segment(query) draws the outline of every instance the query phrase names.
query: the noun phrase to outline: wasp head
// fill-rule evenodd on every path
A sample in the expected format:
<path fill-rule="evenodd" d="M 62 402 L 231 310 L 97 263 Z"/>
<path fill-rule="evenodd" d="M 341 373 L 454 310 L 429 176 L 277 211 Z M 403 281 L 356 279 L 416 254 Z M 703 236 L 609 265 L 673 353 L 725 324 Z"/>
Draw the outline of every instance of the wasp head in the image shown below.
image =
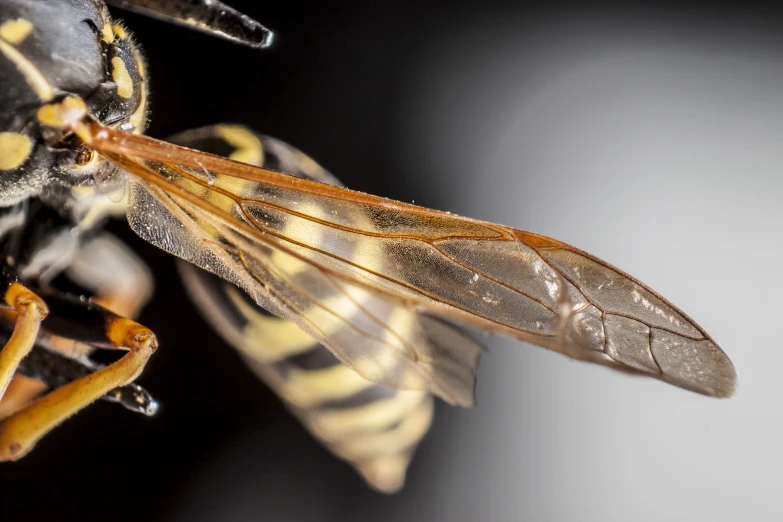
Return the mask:
<path fill-rule="evenodd" d="M 11 0 L 0 5 L 0 206 L 8 206 L 32 197 L 39 197 L 60 207 L 68 201 L 71 188 L 92 184 L 97 172 L 114 168 L 88 150 L 72 134 L 72 122 L 79 118 L 94 118 L 103 124 L 131 132 L 142 132 L 147 122 L 147 88 L 144 59 L 128 31 L 113 20 L 104 4 L 93 0 L 72 0 L 53 2 L 29 0 Z"/>

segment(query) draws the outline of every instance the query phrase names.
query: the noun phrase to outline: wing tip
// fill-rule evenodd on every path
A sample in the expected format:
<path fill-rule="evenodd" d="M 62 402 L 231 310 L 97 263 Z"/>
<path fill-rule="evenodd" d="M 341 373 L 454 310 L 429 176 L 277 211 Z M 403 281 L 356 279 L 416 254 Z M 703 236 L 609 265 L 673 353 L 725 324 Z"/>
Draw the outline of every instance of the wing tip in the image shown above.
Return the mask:
<path fill-rule="evenodd" d="M 723 354 L 724 358 L 708 369 L 709 378 L 703 379 L 694 379 L 690 376 L 681 376 L 664 373 L 660 375 L 660 379 L 664 381 L 684 389 L 707 396 L 722 399 L 727 399 L 732 397 L 736 393 L 738 386 L 738 380 L 736 370 L 731 361 Z"/>

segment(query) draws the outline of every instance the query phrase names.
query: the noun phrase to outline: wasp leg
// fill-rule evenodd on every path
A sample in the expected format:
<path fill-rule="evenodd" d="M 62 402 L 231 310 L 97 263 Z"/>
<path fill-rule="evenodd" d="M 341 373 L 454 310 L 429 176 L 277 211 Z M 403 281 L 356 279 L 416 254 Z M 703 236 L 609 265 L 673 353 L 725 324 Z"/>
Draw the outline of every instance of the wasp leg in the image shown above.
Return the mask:
<path fill-rule="evenodd" d="M 152 296 L 153 282 L 151 274 L 147 266 L 130 248 L 113 236 L 106 232 L 92 239 L 78 251 L 66 273 L 70 279 L 89 290 L 94 296 L 93 301 L 117 314 L 131 318 L 135 317 Z"/>
<path fill-rule="evenodd" d="M 39 296 L 18 282 L 12 282 L 6 286 L 4 299 L 6 305 L 11 307 L 16 314 L 13 332 L 7 343 L 0 353 L 0 398 L 3 396 L 20 362 L 33 348 L 42 322 L 49 312 L 47 306 Z"/>
<path fill-rule="evenodd" d="M 0 423 L 0 461 L 15 460 L 25 455 L 39 439 L 63 421 L 97 399 L 115 389 L 131 383 L 141 372 L 150 356 L 157 349 L 157 340 L 152 331 L 134 321 L 118 316 L 99 306 L 54 294 L 46 296 L 50 312 L 43 326 L 48 334 L 65 337 L 75 337 L 94 346 L 128 350 L 127 354 L 112 364 L 52 391 L 9 417 Z"/>
<path fill-rule="evenodd" d="M 39 394 L 47 388 L 57 388 L 102 369 L 105 365 L 97 363 L 86 357 L 72 358 L 64 355 L 58 351 L 47 348 L 48 342 L 44 334 L 31 352 L 20 364 L 4 400 L 0 405 L 0 418 L 7 416 L 26 405 L 33 397 L 21 404 L 17 403 L 10 405 L 3 416 L 2 408 L 11 391 L 11 387 L 20 379 L 25 379 L 37 385 Z M 112 390 L 101 397 L 102 400 L 119 404 L 128 410 L 150 416 L 156 414 L 158 407 L 158 403 L 145 389 L 134 383 L 130 383 Z"/>

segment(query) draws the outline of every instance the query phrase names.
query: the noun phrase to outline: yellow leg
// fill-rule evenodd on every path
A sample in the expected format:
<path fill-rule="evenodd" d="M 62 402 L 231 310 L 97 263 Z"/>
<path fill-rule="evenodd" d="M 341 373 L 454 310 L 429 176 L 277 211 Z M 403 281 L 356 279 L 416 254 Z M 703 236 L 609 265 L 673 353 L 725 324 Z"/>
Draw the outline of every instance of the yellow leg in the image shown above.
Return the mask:
<path fill-rule="evenodd" d="M 63 421 L 111 390 L 132 382 L 140 374 L 149 358 L 157 347 L 157 339 L 150 330 L 128 319 L 116 318 L 110 320 L 106 326 L 106 336 L 116 347 L 129 350 L 126 355 L 114 363 L 94 373 L 55 390 L 45 395 L 0 423 L 0 461 L 15 460 L 25 455 L 39 439 Z"/>
<path fill-rule="evenodd" d="M 15 282 L 9 285 L 5 293 L 6 304 L 10 306 L 16 311 L 17 315 L 13 332 L 7 343 L 0 353 L 0 399 L 3 396 L 20 362 L 30 351 L 33 347 L 40 327 L 41 321 L 47 316 L 48 310 L 43 300 L 30 290 L 19 283 Z"/>

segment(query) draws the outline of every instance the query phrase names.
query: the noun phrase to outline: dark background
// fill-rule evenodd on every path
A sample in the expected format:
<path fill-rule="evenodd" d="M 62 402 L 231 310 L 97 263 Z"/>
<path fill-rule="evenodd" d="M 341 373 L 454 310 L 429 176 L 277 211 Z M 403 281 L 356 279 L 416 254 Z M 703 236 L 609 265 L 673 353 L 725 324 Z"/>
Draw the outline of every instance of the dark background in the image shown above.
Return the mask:
<path fill-rule="evenodd" d="M 447 501 L 422 495 L 426 481 L 437 480 L 439 466 L 458 455 L 439 450 L 460 428 L 462 414 L 439 406 L 437 422 L 413 461 L 405 491 L 392 498 L 369 491 L 350 467 L 326 454 L 284 410 L 278 400 L 245 369 L 238 356 L 210 330 L 187 299 L 176 276 L 173 259 L 129 234 L 121 222 L 110 227 L 128 241 L 156 272 L 156 295 L 139 320 L 157 333 L 161 346 L 139 381 L 163 404 L 157 417 L 147 419 L 106 403 L 95 404 L 42 440 L 28 457 L 0 469 L 0 520 L 372 520 L 396 512 L 416 513 L 423 504 Z M 520 34 L 535 30 L 536 20 L 586 13 L 609 24 L 624 17 L 699 29 L 703 23 L 719 20 L 768 31 L 781 28 L 779 11 L 758 3 L 705 8 L 688 4 L 652 7 L 636 4 L 632 6 L 559 4 L 543 7 L 489 0 L 424 6 L 399 0 L 382 5 L 317 2 L 261 2 L 236 0 L 229 3 L 276 31 L 274 48 L 259 53 L 211 37 L 117 10 L 114 16 L 125 19 L 146 52 L 152 85 L 152 123 L 147 133 L 156 137 L 215 122 L 239 122 L 298 146 L 355 189 L 438 208 L 448 206 L 448 192 L 437 190 L 426 181 L 428 158 L 400 152 L 399 122 L 416 117 L 417 106 L 407 94 L 420 48 L 438 41 L 482 40 L 471 28 L 476 21 L 506 19 Z M 405 182 L 397 175 L 404 156 Z"/>

